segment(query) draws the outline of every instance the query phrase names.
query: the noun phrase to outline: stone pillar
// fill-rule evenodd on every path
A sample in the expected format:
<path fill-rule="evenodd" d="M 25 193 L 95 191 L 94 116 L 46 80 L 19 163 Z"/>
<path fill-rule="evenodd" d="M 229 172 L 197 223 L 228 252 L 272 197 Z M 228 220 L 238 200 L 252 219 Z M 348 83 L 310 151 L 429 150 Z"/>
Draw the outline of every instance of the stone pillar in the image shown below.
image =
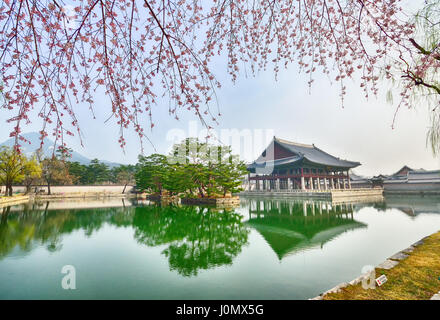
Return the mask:
<path fill-rule="evenodd" d="M 313 190 L 314 189 L 313 184 L 313 179 L 311 176 L 309 179 L 310 189 Z"/>
<path fill-rule="evenodd" d="M 287 189 L 289 190 L 293 189 L 293 186 L 291 185 L 292 181 L 291 182 L 292 179 L 291 178 L 287 178 Z"/>
<path fill-rule="evenodd" d="M 321 190 L 320 182 L 320 178 L 319 177 L 315 180 L 317 180 L 317 189 L 320 190 Z"/>
<path fill-rule="evenodd" d="M 334 179 L 332 178 L 330 179 L 331 185 L 331 189 L 334 189 L 335 188 Z"/>
<path fill-rule="evenodd" d="M 328 190 L 328 182 L 327 178 L 324 178 L 324 189 L 327 190 Z"/>
<path fill-rule="evenodd" d="M 251 184 L 250 177 L 250 173 L 248 173 L 248 191 L 251 191 Z"/>
<path fill-rule="evenodd" d="M 301 190 L 305 190 L 305 180 L 303 176 L 301 178 Z"/>

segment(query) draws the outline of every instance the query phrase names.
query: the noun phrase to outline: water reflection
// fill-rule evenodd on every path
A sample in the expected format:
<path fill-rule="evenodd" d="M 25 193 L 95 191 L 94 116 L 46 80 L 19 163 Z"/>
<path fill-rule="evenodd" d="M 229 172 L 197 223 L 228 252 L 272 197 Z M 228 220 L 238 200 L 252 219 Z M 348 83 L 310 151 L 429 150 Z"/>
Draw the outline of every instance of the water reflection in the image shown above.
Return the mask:
<path fill-rule="evenodd" d="M 154 206 L 137 207 L 133 223 L 135 230 L 135 237 L 140 243 L 152 246 L 167 244 L 168 246 L 163 252 L 168 259 L 171 270 L 175 270 L 185 276 L 192 276 L 197 275 L 199 270 L 225 265 L 230 265 L 234 257 L 241 252 L 242 246 L 247 243 L 249 230 L 242 222 L 242 216 L 230 210 L 189 206 L 168 206 L 164 207 Z"/>
<path fill-rule="evenodd" d="M 330 202 L 321 201 L 293 200 L 272 200 L 262 201 L 254 199 L 249 199 L 247 205 L 249 209 L 249 219 L 247 223 L 259 232 L 277 255 L 280 260 L 286 256 L 305 249 L 318 246 L 322 247 L 325 243 L 330 241 L 342 233 L 359 228 L 365 228 L 366 224 L 356 221 L 353 217 L 353 204 L 334 204 Z"/>
<path fill-rule="evenodd" d="M 11 207 L 3 208 L 0 225 L 0 260 L 15 250 L 15 256 L 22 256 L 40 246 L 45 246 L 48 251 L 54 252 L 62 250 L 62 236 L 81 229 L 87 238 L 107 225 L 122 227 L 132 227 L 134 231 L 134 237 L 139 244 L 150 246 L 168 245 L 162 252 L 168 258 L 170 269 L 184 276 L 192 276 L 197 275 L 198 271 L 232 263 L 233 258 L 240 252 L 243 245 L 247 243 L 249 229 L 242 222 L 243 217 L 232 210 L 187 206 L 167 206 L 163 207 L 155 205 L 139 206 L 127 206 L 118 207 L 54 210 L 48 210 L 49 204 L 26 205 L 16 212 L 11 212 Z"/>
<path fill-rule="evenodd" d="M 285 199 L 281 200 L 242 198 L 242 211 L 231 209 L 218 209 L 210 207 L 184 206 L 162 206 L 125 201 L 101 203 L 71 201 L 66 203 L 56 202 L 37 203 L 0 208 L 0 261 L 8 257 L 22 257 L 43 246 L 49 252 L 56 253 L 63 250 L 63 236 L 80 231 L 87 242 L 97 231 L 112 232 L 108 227 L 127 228 L 128 236 L 135 240 L 139 245 L 157 248 L 168 263 L 170 270 L 186 277 L 195 277 L 200 271 L 223 266 L 230 266 L 248 242 L 249 234 L 253 229 L 262 236 L 280 260 L 297 252 L 311 248 L 320 247 L 346 232 L 367 228 L 367 222 L 356 220 L 356 214 L 365 207 L 373 207 L 378 211 L 397 209 L 416 219 L 420 213 L 440 213 L 440 205 L 436 198 L 404 197 L 392 197 L 380 202 L 349 204 L 345 203 L 338 204 L 322 201 Z"/>
<path fill-rule="evenodd" d="M 423 213 L 436 214 L 440 214 L 440 202 L 438 197 L 434 196 L 427 196 L 423 197 L 415 195 L 390 195 L 392 196 L 387 196 L 385 201 L 381 202 L 356 204 L 355 207 L 355 212 L 365 207 L 373 207 L 379 211 L 385 211 L 388 209 L 397 209 L 402 212 L 409 216 L 414 217 L 418 215 Z"/>
<path fill-rule="evenodd" d="M 42 245 L 52 252 L 58 251 L 62 249 L 62 236 L 78 230 L 83 230 L 86 237 L 90 237 L 95 232 L 101 229 L 106 222 L 116 226 L 126 226 L 131 224 L 133 213 L 131 208 L 99 208 L 52 210 L 49 209 L 49 202 L 45 203 L 41 203 L 27 204 L 20 206 L 2 208 L 0 224 L 0 260 L 15 249 L 19 249 L 18 255 L 23 255 Z"/>

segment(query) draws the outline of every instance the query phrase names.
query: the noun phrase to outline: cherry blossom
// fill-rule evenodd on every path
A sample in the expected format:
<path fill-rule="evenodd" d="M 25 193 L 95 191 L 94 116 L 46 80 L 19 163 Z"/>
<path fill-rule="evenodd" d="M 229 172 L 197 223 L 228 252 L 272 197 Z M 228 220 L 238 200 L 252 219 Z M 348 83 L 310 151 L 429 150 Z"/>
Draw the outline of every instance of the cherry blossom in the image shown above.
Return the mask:
<path fill-rule="evenodd" d="M 51 131 L 61 146 L 65 135 L 81 135 L 76 106 L 87 103 L 93 116 L 95 107 L 110 109 L 110 120 L 117 124 L 120 134 L 119 145 L 125 147 L 124 131 L 134 129 L 141 139 L 147 136 L 146 131 L 154 127 L 153 106 L 164 98 L 168 100 L 169 114 L 178 120 L 180 111 L 192 112 L 209 128 L 216 124 L 220 113 L 212 109 L 216 91 L 221 85 L 212 72 L 216 55 L 227 57 L 227 70 L 233 82 L 245 68 L 253 73 L 272 68 L 276 74 L 291 63 L 296 63 L 307 76 L 309 85 L 313 83 L 313 75 L 321 71 L 340 84 L 341 100 L 346 93 L 345 81 L 359 74 L 360 84 L 366 96 L 378 93 L 378 82 L 381 76 L 392 78 L 391 62 L 404 64 L 416 49 L 409 41 L 415 27 L 404 18 L 400 0 L 177 0 L 74 0 L 66 2 L 59 0 L 4 0 L 0 6 L 0 59 L 1 89 L 5 98 L 2 107 L 15 113 L 7 122 L 15 124 L 12 134 L 19 149 L 22 128 L 32 121 L 28 115 L 35 110 L 42 122 L 41 140 Z M 108 106 L 94 99 L 96 90 L 103 90 L 111 102 Z M 412 71 L 416 77 L 423 75 L 423 65 L 432 63 L 428 56 L 419 68 Z M 413 82 L 408 81 L 401 91 L 405 100 Z M 146 116 L 150 122 L 141 121 Z M 64 10 L 67 4 L 71 10 Z"/>

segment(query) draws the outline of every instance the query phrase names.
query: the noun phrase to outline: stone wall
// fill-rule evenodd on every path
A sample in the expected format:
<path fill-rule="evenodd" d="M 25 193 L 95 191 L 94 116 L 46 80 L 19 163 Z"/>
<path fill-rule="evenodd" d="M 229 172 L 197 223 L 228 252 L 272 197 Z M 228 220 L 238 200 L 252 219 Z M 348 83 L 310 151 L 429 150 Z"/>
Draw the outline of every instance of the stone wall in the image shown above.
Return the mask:
<path fill-rule="evenodd" d="M 54 194 L 79 193 L 122 193 L 124 186 L 122 185 L 93 185 L 89 186 L 51 186 L 51 193 Z M 25 192 L 25 186 L 13 186 L 13 192 Z M 38 189 L 40 190 L 44 190 L 47 195 L 48 190 L 47 186 L 39 186 Z M 132 190 L 133 186 L 127 186 L 125 192 L 128 193 Z M 0 186 L 0 190 L 3 191 L 5 190 L 5 186 Z M 31 189 L 34 190 L 34 187 Z"/>
<path fill-rule="evenodd" d="M 181 201 L 182 204 L 203 204 L 221 206 L 230 206 L 239 205 L 240 203 L 240 199 L 237 195 L 237 197 L 221 198 L 183 198 Z"/>
<path fill-rule="evenodd" d="M 383 196 L 383 189 L 379 188 L 373 188 L 367 189 L 362 188 L 358 189 L 354 189 L 312 190 L 299 190 L 295 189 L 291 190 L 280 190 L 258 191 L 255 190 L 251 191 L 247 191 L 240 193 L 240 195 L 249 196 L 281 197 L 304 198 L 311 198 L 333 200 L 341 201 L 343 200 L 350 201 L 359 200 L 363 200 L 367 198 L 377 198 Z"/>
<path fill-rule="evenodd" d="M 418 194 L 422 193 L 427 194 L 440 194 L 440 183 L 384 183 L 384 190 L 386 194 Z"/>

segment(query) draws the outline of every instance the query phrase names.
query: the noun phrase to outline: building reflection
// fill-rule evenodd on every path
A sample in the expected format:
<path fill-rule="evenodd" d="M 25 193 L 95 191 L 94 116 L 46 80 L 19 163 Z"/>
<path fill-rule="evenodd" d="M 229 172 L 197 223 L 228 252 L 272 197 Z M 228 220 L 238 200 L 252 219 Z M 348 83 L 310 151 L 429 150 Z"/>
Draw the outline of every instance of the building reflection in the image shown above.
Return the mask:
<path fill-rule="evenodd" d="M 366 207 L 372 207 L 379 211 L 386 211 L 392 209 L 396 209 L 405 214 L 415 219 L 419 214 L 440 214 L 440 202 L 438 196 L 426 196 L 422 197 L 418 195 L 387 195 L 384 200 L 379 202 L 361 203 L 355 204 L 354 209 L 355 212 L 360 210 Z"/>
<path fill-rule="evenodd" d="M 247 223 L 249 225 L 259 232 L 276 254 L 280 260 L 289 255 L 299 251 L 315 247 L 321 247 L 328 242 L 347 231 L 366 227 L 366 224 L 356 221 L 353 217 L 353 204 L 342 203 L 338 204 L 324 201 L 298 200 L 266 200 L 248 199 L 246 205 L 249 209 L 249 215 Z"/>

